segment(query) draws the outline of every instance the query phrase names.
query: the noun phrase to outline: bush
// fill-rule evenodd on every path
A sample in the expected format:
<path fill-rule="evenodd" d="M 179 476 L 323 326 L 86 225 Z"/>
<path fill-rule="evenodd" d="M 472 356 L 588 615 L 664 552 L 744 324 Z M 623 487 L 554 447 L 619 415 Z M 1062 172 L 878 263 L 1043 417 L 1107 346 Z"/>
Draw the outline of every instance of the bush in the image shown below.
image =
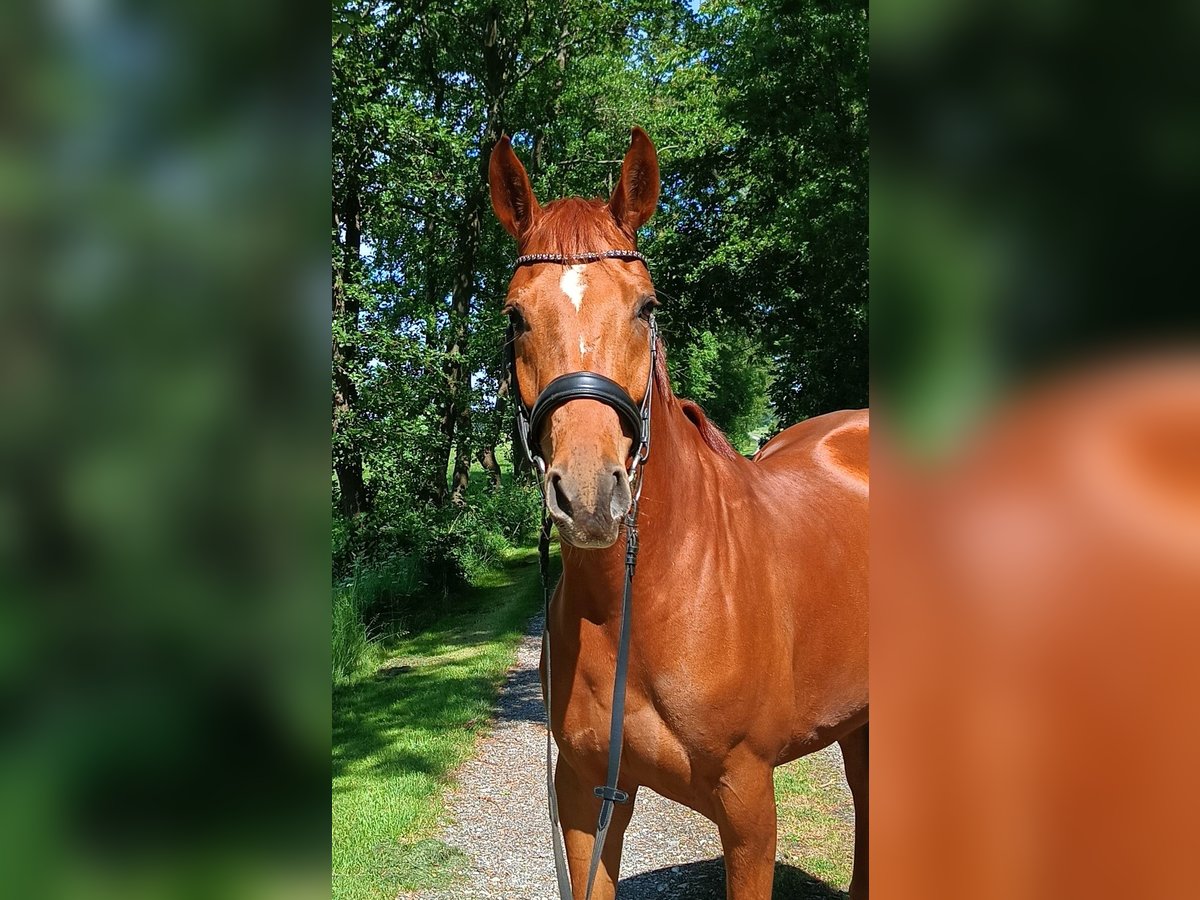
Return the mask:
<path fill-rule="evenodd" d="M 360 566 L 352 577 L 334 585 L 332 613 L 332 666 L 334 683 L 341 683 L 349 679 L 359 671 L 370 646 L 382 639 L 404 633 L 404 612 L 416 597 L 425 592 L 423 567 L 419 559 L 406 556 L 395 556 L 375 566 Z"/>
<path fill-rule="evenodd" d="M 503 554 L 514 547 L 526 544 L 536 538 L 541 501 L 536 488 L 506 484 L 497 491 L 476 497 L 474 506 L 459 513 L 450 530 L 450 557 L 454 566 L 454 574 L 469 583 L 474 583 L 483 575 L 497 566 Z"/>
<path fill-rule="evenodd" d="M 506 484 L 492 493 L 480 478 L 465 507 L 423 508 L 393 506 L 387 513 L 377 508 L 372 518 L 350 523 L 335 515 L 333 533 L 336 581 L 333 591 L 333 682 L 341 683 L 358 673 L 372 643 L 414 629 L 448 611 L 455 597 L 464 587 L 477 582 L 497 567 L 506 551 L 537 539 L 541 498 L 535 486 Z"/>
<path fill-rule="evenodd" d="M 354 675 L 359 669 L 372 639 L 363 614 L 362 595 L 355 591 L 353 583 L 336 586 L 333 592 L 332 619 L 332 677 L 335 684 L 342 683 Z"/>

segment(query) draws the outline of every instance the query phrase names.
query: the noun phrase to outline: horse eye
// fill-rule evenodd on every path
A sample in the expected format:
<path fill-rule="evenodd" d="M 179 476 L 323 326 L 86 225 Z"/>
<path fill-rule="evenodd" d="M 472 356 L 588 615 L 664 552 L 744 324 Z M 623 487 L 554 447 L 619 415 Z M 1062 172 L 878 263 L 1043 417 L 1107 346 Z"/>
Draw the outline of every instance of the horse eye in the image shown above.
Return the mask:
<path fill-rule="evenodd" d="M 514 331 L 518 334 L 522 334 L 529 330 L 528 326 L 523 316 L 519 310 L 514 307 L 508 310 L 508 314 Z"/>
<path fill-rule="evenodd" d="M 648 297 L 643 299 L 638 311 L 638 317 L 644 320 L 648 321 L 659 303 L 655 297 Z"/>

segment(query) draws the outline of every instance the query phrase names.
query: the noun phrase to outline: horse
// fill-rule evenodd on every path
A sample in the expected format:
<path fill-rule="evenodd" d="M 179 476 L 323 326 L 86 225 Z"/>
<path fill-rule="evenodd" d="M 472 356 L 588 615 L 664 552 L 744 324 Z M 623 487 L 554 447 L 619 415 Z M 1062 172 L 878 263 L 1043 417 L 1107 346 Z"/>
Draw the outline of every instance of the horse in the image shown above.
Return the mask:
<path fill-rule="evenodd" d="M 635 435 L 609 402 L 573 398 L 544 417 L 534 438 L 541 453 L 546 508 L 561 537 L 562 571 L 546 621 L 553 666 L 542 659 L 543 692 L 550 687 L 549 724 L 560 752 L 553 777 L 574 900 L 584 900 L 600 800 L 592 788 L 604 783 L 625 571 L 624 520 L 640 490 L 640 547 L 632 607 L 624 738 L 618 786 L 630 800 L 615 807 L 592 895 L 597 900 L 616 898 L 622 842 L 642 785 L 713 820 L 724 850 L 727 900 L 768 900 L 772 894 L 777 835 L 773 768 L 839 742 L 857 821 L 850 897 L 868 898 L 868 411 L 837 411 L 784 429 L 749 459 L 734 450 L 697 404 L 674 395 L 653 326 L 655 290 L 635 238 L 657 207 L 661 181 L 655 147 L 644 131 L 636 127 L 609 200 L 569 197 L 541 206 L 506 134 L 493 147 L 488 166 L 493 210 L 522 255 L 507 292 L 517 403 L 531 408 L 548 384 L 565 373 L 596 372 L 622 387 L 632 401 L 648 409 L 653 452 L 631 482 Z"/>

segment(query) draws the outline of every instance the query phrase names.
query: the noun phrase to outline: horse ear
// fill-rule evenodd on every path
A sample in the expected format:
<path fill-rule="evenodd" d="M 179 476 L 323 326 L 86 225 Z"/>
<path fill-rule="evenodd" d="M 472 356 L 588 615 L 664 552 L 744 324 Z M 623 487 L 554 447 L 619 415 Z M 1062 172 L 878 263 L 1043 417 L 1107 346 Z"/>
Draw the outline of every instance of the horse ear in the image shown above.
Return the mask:
<path fill-rule="evenodd" d="M 540 208 L 525 170 L 512 148 L 508 134 L 503 134 L 492 151 L 489 162 L 489 183 L 493 209 L 502 226 L 518 241 L 532 223 Z"/>
<path fill-rule="evenodd" d="M 631 143 L 623 162 L 620 176 L 608 204 L 610 212 L 619 225 L 632 236 L 654 214 L 660 191 L 660 175 L 655 147 L 644 130 L 635 126 L 631 133 Z"/>

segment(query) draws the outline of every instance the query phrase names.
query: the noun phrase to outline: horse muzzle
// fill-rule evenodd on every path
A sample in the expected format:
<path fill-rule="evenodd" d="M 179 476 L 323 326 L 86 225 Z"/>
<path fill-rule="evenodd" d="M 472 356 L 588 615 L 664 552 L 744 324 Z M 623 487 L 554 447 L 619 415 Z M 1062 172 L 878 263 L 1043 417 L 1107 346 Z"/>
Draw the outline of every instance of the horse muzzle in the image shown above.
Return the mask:
<path fill-rule="evenodd" d="M 562 537 L 574 546 L 582 548 L 606 548 L 616 542 L 621 522 L 632 504 L 632 494 L 628 474 L 623 466 L 612 464 L 573 466 L 569 464 L 554 465 L 547 471 L 545 486 L 546 506 Z"/>

